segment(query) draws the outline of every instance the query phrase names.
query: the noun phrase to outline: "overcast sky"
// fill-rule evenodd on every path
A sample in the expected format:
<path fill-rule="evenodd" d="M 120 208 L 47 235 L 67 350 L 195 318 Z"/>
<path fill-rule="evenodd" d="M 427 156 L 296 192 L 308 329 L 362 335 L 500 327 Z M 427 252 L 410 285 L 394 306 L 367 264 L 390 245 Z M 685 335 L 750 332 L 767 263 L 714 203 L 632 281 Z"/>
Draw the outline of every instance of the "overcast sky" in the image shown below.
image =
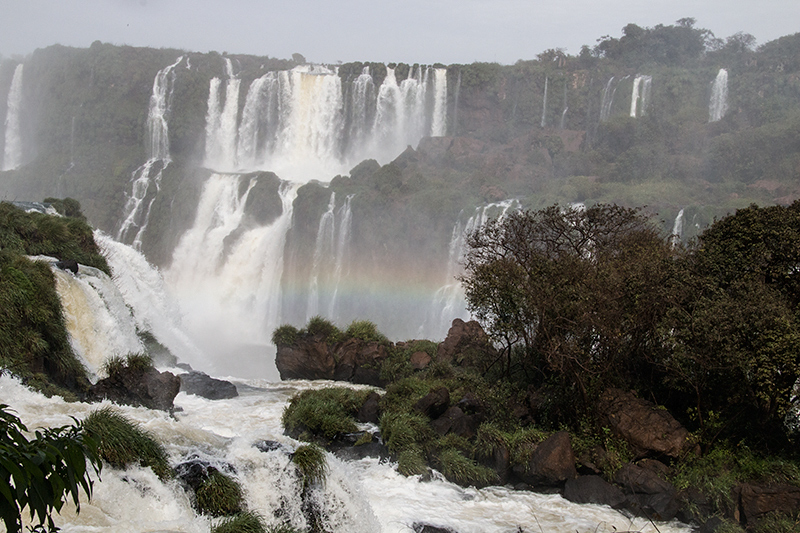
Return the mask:
<path fill-rule="evenodd" d="M 495 61 L 509 65 L 519 59 L 531 59 L 546 49 L 560 47 L 575 55 L 583 43 L 593 46 L 602 35 L 621 36 L 621 27 L 630 22 L 649 27 L 659 24 L 671 24 L 681 17 L 695 17 L 698 27 L 710 29 L 719 38 L 742 31 L 755 35 L 758 44 L 800 31 L 800 0 L 491 0 L 32 0 L 0 0 L 0 54 L 4 56 L 23 55 L 55 43 L 85 48 L 96 40 L 117 44 L 175 48 L 203 52 L 212 50 L 287 58 L 297 51 L 313 62 L 328 63 L 359 60 L 415 63 L 467 63 L 475 61 Z"/>

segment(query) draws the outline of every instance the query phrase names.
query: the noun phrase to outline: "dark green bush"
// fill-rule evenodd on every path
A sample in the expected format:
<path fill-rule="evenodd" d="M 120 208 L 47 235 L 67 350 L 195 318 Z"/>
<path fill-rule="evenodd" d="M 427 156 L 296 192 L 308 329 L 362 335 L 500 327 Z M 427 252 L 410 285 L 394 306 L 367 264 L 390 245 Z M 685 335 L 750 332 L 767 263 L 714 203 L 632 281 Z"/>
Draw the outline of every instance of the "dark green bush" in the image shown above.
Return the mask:
<path fill-rule="evenodd" d="M 296 395 L 291 399 L 282 416 L 282 422 L 287 431 L 308 430 L 315 436 L 330 440 L 340 433 L 351 433 L 357 431 L 354 416 L 366 400 L 369 390 L 358 390 L 342 387 L 336 387 L 317 390 L 308 390 Z"/>
<path fill-rule="evenodd" d="M 243 511 L 245 505 L 243 492 L 239 483 L 229 476 L 215 470 L 200 485 L 196 491 L 196 506 L 200 513 L 216 517 L 223 516 L 232 516 Z"/>
<path fill-rule="evenodd" d="M 162 445 L 148 432 L 142 429 L 138 425 L 110 407 L 104 407 L 91 413 L 83 422 L 83 426 L 88 435 L 97 441 L 99 456 L 111 466 L 117 468 L 125 468 L 132 464 L 138 464 L 151 468 L 159 478 L 164 479 L 172 477 L 173 473 L 169 465 L 166 452 Z"/>
<path fill-rule="evenodd" d="M 292 454 L 292 461 L 297 467 L 300 473 L 305 487 L 324 482 L 328 468 L 327 461 L 324 450 L 313 444 L 299 446 L 296 451 Z"/>
<path fill-rule="evenodd" d="M 300 332 L 295 326 L 288 325 L 282 325 L 275 329 L 272 336 L 272 343 L 276 346 L 291 346 L 296 342 Z"/>
<path fill-rule="evenodd" d="M 342 337 L 342 333 L 332 322 L 320 316 L 313 316 L 309 321 L 305 329 L 305 333 L 310 336 L 320 338 L 331 344 L 340 341 Z"/>
<path fill-rule="evenodd" d="M 222 520 L 222 521 L 211 528 L 211 533 L 278 533 L 280 530 L 272 528 L 267 529 L 261 516 L 257 513 L 249 511 L 244 511 Z"/>
<path fill-rule="evenodd" d="M 361 320 L 359 321 L 353 321 L 348 327 L 344 334 L 345 338 L 354 338 L 369 342 L 390 343 L 387 337 L 378 331 L 377 327 L 373 322 L 366 320 Z"/>

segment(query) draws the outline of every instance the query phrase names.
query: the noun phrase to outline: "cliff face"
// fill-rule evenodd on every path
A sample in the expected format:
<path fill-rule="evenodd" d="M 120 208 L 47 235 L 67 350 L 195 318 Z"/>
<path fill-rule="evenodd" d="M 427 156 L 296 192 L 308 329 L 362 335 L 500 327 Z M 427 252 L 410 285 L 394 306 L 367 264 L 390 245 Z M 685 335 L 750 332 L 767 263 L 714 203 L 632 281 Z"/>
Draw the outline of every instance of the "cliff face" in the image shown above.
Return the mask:
<path fill-rule="evenodd" d="M 751 52 L 747 47 L 691 48 L 696 32 L 665 27 L 680 38 L 663 53 L 640 35 L 658 40 L 662 26 L 632 38 L 606 39 L 598 53 L 570 57 L 553 50 L 510 66 L 490 64 L 420 66 L 349 63 L 330 69 L 306 67 L 289 72 L 295 63 L 264 57 L 192 53 L 94 44 L 87 50 L 56 46 L 40 50 L 25 59 L 20 135 L 23 149 L 22 166 L 0 174 L 5 197 L 40 199 L 49 196 L 78 198 L 92 224 L 112 235 L 121 234 L 139 179 L 148 184 L 123 241 L 139 245 L 150 260 L 166 268 L 179 241 L 194 222 L 204 185 L 213 172 L 275 171 L 277 178 L 309 182 L 298 190 L 283 262 L 301 285 L 326 266 L 314 266 L 315 254 L 336 271 L 336 253 L 320 245 L 323 215 L 329 210 L 340 227 L 331 233 L 346 246 L 347 261 L 339 267 L 377 302 L 349 308 L 361 316 L 380 306 L 380 285 L 403 291 L 410 281 L 428 293 L 452 279 L 445 276 L 456 233 L 482 206 L 515 198 L 515 207 L 537 208 L 554 203 L 597 202 L 645 205 L 663 219 L 665 231 L 676 230 L 688 239 L 715 217 L 750 203 L 785 203 L 799 197 L 797 153 L 800 149 L 800 35 L 788 36 Z M 276 194 L 280 181 L 267 172 L 240 178 L 242 194 L 255 179 L 238 235 L 253 225 L 271 223 L 283 210 Z M 321 103 L 332 86 L 341 102 L 327 120 L 292 118 L 289 103 L 266 96 L 277 87 L 290 92 L 303 85 L 306 95 L 318 90 Z M 327 189 L 277 161 L 292 150 L 293 161 L 319 161 L 315 176 L 332 181 Z M 283 315 L 302 322 L 311 306 L 306 295 L 285 295 Z M 0 64 L 0 118 L 5 116 L 15 61 Z M 413 94 L 420 116 L 404 112 L 389 120 L 384 114 L 409 102 Z M 161 137 L 168 139 L 168 158 L 152 147 Z M 363 125 L 382 121 L 388 130 L 366 132 Z M 322 129 L 304 133 L 280 121 Z M 406 305 L 408 313 L 423 314 L 416 299 Z M 256 150 L 242 144 L 249 130 Z M 718 85 L 722 68 L 726 72 L 724 92 Z M 160 108 L 153 102 L 161 86 Z M 225 150 L 239 155 L 226 161 Z M 301 150 L 294 144 L 303 135 Z"/>

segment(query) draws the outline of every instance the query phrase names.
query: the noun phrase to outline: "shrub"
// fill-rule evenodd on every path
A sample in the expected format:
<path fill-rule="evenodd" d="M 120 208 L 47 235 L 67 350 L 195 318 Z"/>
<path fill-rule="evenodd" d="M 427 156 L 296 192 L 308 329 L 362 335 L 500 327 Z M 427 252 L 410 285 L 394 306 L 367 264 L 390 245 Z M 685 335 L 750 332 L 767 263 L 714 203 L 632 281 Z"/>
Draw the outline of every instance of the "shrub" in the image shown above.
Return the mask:
<path fill-rule="evenodd" d="M 313 316 L 309 321 L 305 329 L 305 333 L 313 337 L 319 337 L 321 338 L 330 344 L 337 342 L 342 339 L 342 333 L 332 322 L 320 316 Z"/>
<path fill-rule="evenodd" d="M 83 422 L 83 429 L 98 442 L 98 455 L 111 466 L 117 468 L 125 468 L 134 463 L 150 467 L 162 480 L 173 476 L 168 462 L 166 453 L 162 445 L 148 432 L 142 429 L 135 423 L 109 407 L 105 407 L 91 413 Z"/>
<path fill-rule="evenodd" d="M 428 471 L 426 462 L 421 450 L 418 446 L 412 446 L 399 452 L 397 459 L 398 465 L 398 472 L 403 475 L 407 476 L 424 474 Z"/>
<path fill-rule="evenodd" d="M 462 485 L 469 485 L 484 486 L 497 482 L 498 478 L 495 472 L 489 468 L 478 464 L 474 461 L 464 456 L 461 452 L 454 448 L 449 448 L 441 451 L 437 457 L 437 462 L 440 466 L 442 473 L 447 479 Z"/>
<path fill-rule="evenodd" d="M 284 532 L 289 533 L 289 530 L 283 530 L 272 528 L 268 529 L 265 527 L 263 518 L 257 513 L 249 511 L 244 511 L 227 518 L 211 528 L 211 533 L 282 533 Z"/>
<path fill-rule="evenodd" d="M 296 343 L 299 334 L 299 330 L 293 326 L 287 324 L 280 326 L 273 332 L 272 339 L 272 343 L 276 346 L 290 346 Z"/>
<path fill-rule="evenodd" d="M 232 516 L 244 510 L 244 499 L 243 492 L 239 483 L 229 476 L 215 470 L 200 485 L 196 491 L 196 508 L 201 513 L 217 517 L 222 516 Z"/>
<path fill-rule="evenodd" d="M 95 443 L 79 426 L 69 426 L 35 431 L 35 437 L 30 439 L 25 435 L 29 433 L 22 421 L 11 413 L 7 405 L 0 405 L 0 517 L 8 533 L 16 533 L 22 531 L 22 512 L 28 507 L 33 525 L 32 531 L 42 531 L 46 521 L 48 531 L 57 531 L 51 517 L 53 512 L 59 512 L 67 498 L 71 498 L 76 507 L 76 512 L 80 511 L 79 493 L 82 489 L 88 498 L 92 495 L 92 482 L 88 475 L 87 462 L 99 473 L 100 461 L 96 454 Z"/>
<path fill-rule="evenodd" d="M 380 426 L 384 441 L 391 453 L 398 454 L 403 451 L 431 440 L 433 433 L 426 415 L 414 412 L 385 412 L 380 419 Z"/>
<path fill-rule="evenodd" d="M 350 324 L 345 332 L 345 337 L 350 338 L 354 338 L 369 342 L 389 343 L 389 339 L 387 337 L 377 330 L 377 326 L 373 322 L 366 320 L 362 320 L 360 321 L 354 321 Z"/>
<path fill-rule="evenodd" d="M 301 475 L 303 481 L 304 487 L 308 487 L 316 483 L 320 483 L 324 482 L 328 467 L 324 451 L 319 447 L 312 444 L 300 446 L 292 455 L 292 461 L 297 467 Z"/>
<path fill-rule="evenodd" d="M 358 390 L 342 387 L 334 387 L 324 389 L 303 391 L 291 399 L 282 416 L 282 422 L 285 428 L 291 432 L 306 429 L 315 435 L 327 439 L 333 439 L 338 433 L 353 433 L 358 429 L 355 423 L 354 417 L 358 410 L 364 403 L 369 393 L 369 390 Z"/>
<path fill-rule="evenodd" d="M 109 377 L 119 377 L 127 369 L 136 373 L 143 373 L 153 368 L 153 362 L 151 356 L 141 353 L 137 354 L 129 354 L 124 358 L 120 356 L 110 356 L 102 365 L 101 370 Z"/>

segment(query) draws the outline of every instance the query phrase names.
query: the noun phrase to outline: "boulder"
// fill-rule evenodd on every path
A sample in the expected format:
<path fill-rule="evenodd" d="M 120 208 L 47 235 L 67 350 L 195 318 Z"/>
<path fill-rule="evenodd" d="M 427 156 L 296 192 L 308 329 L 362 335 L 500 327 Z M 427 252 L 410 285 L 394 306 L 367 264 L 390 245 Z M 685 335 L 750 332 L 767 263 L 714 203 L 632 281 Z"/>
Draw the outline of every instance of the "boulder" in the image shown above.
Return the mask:
<path fill-rule="evenodd" d="M 356 420 L 363 423 L 370 423 L 377 424 L 379 420 L 379 404 L 380 396 L 377 392 L 371 391 L 364 404 L 360 408 L 356 416 Z"/>
<path fill-rule="evenodd" d="M 324 340 L 304 339 L 298 339 L 296 343 L 290 346 L 277 346 L 276 365 L 282 380 L 293 379 L 307 379 L 311 380 L 324 379 L 333 379 L 335 374 L 336 362 L 328 344 Z"/>
<path fill-rule="evenodd" d="M 449 390 L 445 387 L 438 387 L 416 402 L 413 409 L 428 416 L 429 418 L 434 419 L 438 418 L 448 409 L 450 401 Z"/>
<path fill-rule="evenodd" d="M 681 507 L 681 505 L 674 492 L 664 492 L 653 494 L 632 494 L 627 496 L 624 506 L 627 510 L 637 515 L 660 521 L 669 521 L 676 517 Z"/>
<path fill-rule="evenodd" d="M 485 332 L 477 321 L 465 322 L 457 317 L 453 322 L 444 341 L 438 346 L 437 359 L 441 361 L 460 363 L 467 361 L 484 354 L 496 355 L 496 351 Z"/>
<path fill-rule="evenodd" d="M 180 390 L 181 380 L 170 372 L 160 372 L 151 367 L 145 370 L 124 368 L 113 376 L 100 380 L 88 389 L 85 400 L 90 401 L 101 401 L 107 399 L 115 403 L 136 406 L 142 406 L 152 409 L 171 411 L 174 407 L 173 400 Z"/>
<path fill-rule="evenodd" d="M 649 494 L 670 493 L 674 494 L 676 491 L 673 485 L 659 477 L 654 471 L 629 463 L 622 466 L 614 475 L 614 482 L 621 486 L 626 493 L 633 494 Z"/>
<path fill-rule="evenodd" d="M 213 378 L 202 372 L 193 371 L 188 373 L 179 375 L 181 384 L 180 389 L 181 391 L 213 400 L 227 399 L 239 396 L 235 385 L 227 381 Z"/>
<path fill-rule="evenodd" d="M 431 356 L 425 352 L 421 351 L 418 351 L 413 353 L 410 357 L 410 363 L 411 367 L 415 370 L 422 370 L 426 368 L 430 364 L 431 360 Z"/>
<path fill-rule="evenodd" d="M 432 421 L 431 425 L 436 433 L 443 437 L 448 433 L 452 433 L 467 439 L 473 438 L 477 433 L 478 428 L 483 419 L 483 415 L 477 414 L 468 415 L 458 406 L 452 406 L 445 411 L 438 419 Z"/>
<path fill-rule="evenodd" d="M 602 419 L 612 430 L 617 435 L 629 443 L 637 457 L 643 457 L 649 454 L 661 454 L 672 457 L 677 457 L 692 448 L 689 438 L 689 433 L 667 410 L 658 408 L 652 403 L 636 397 L 633 393 L 611 388 L 605 391 L 601 396 L 598 405 L 598 411 Z"/>
<path fill-rule="evenodd" d="M 429 524 L 421 523 L 414 523 L 412 526 L 412 530 L 416 533 L 457 533 L 456 531 L 450 528 L 446 527 L 434 526 Z"/>
<path fill-rule="evenodd" d="M 607 505 L 613 508 L 620 508 L 626 500 L 625 496 L 619 488 L 605 481 L 602 477 L 595 475 L 590 475 L 568 479 L 565 484 L 563 497 L 572 502 L 580 504 L 590 504 Z"/>
<path fill-rule="evenodd" d="M 800 487 L 783 484 L 764 485 L 744 484 L 738 488 L 739 508 L 740 513 L 739 520 L 743 525 L 753 526 L 766 514 L 774 512 L 794 515 L 800 508 Z"/>
<path fill-rule="evenodd" d="M 574 454 L 571 445 L 569 434 L 565 431 L 558 431 L 540 444 L 535 448 L 526 464 L 514 466 L 513 470 L 524 481 L 533 486 L 541 485 L 556 486 L 564 484 L 566 480 L 577 477 Z"/>

